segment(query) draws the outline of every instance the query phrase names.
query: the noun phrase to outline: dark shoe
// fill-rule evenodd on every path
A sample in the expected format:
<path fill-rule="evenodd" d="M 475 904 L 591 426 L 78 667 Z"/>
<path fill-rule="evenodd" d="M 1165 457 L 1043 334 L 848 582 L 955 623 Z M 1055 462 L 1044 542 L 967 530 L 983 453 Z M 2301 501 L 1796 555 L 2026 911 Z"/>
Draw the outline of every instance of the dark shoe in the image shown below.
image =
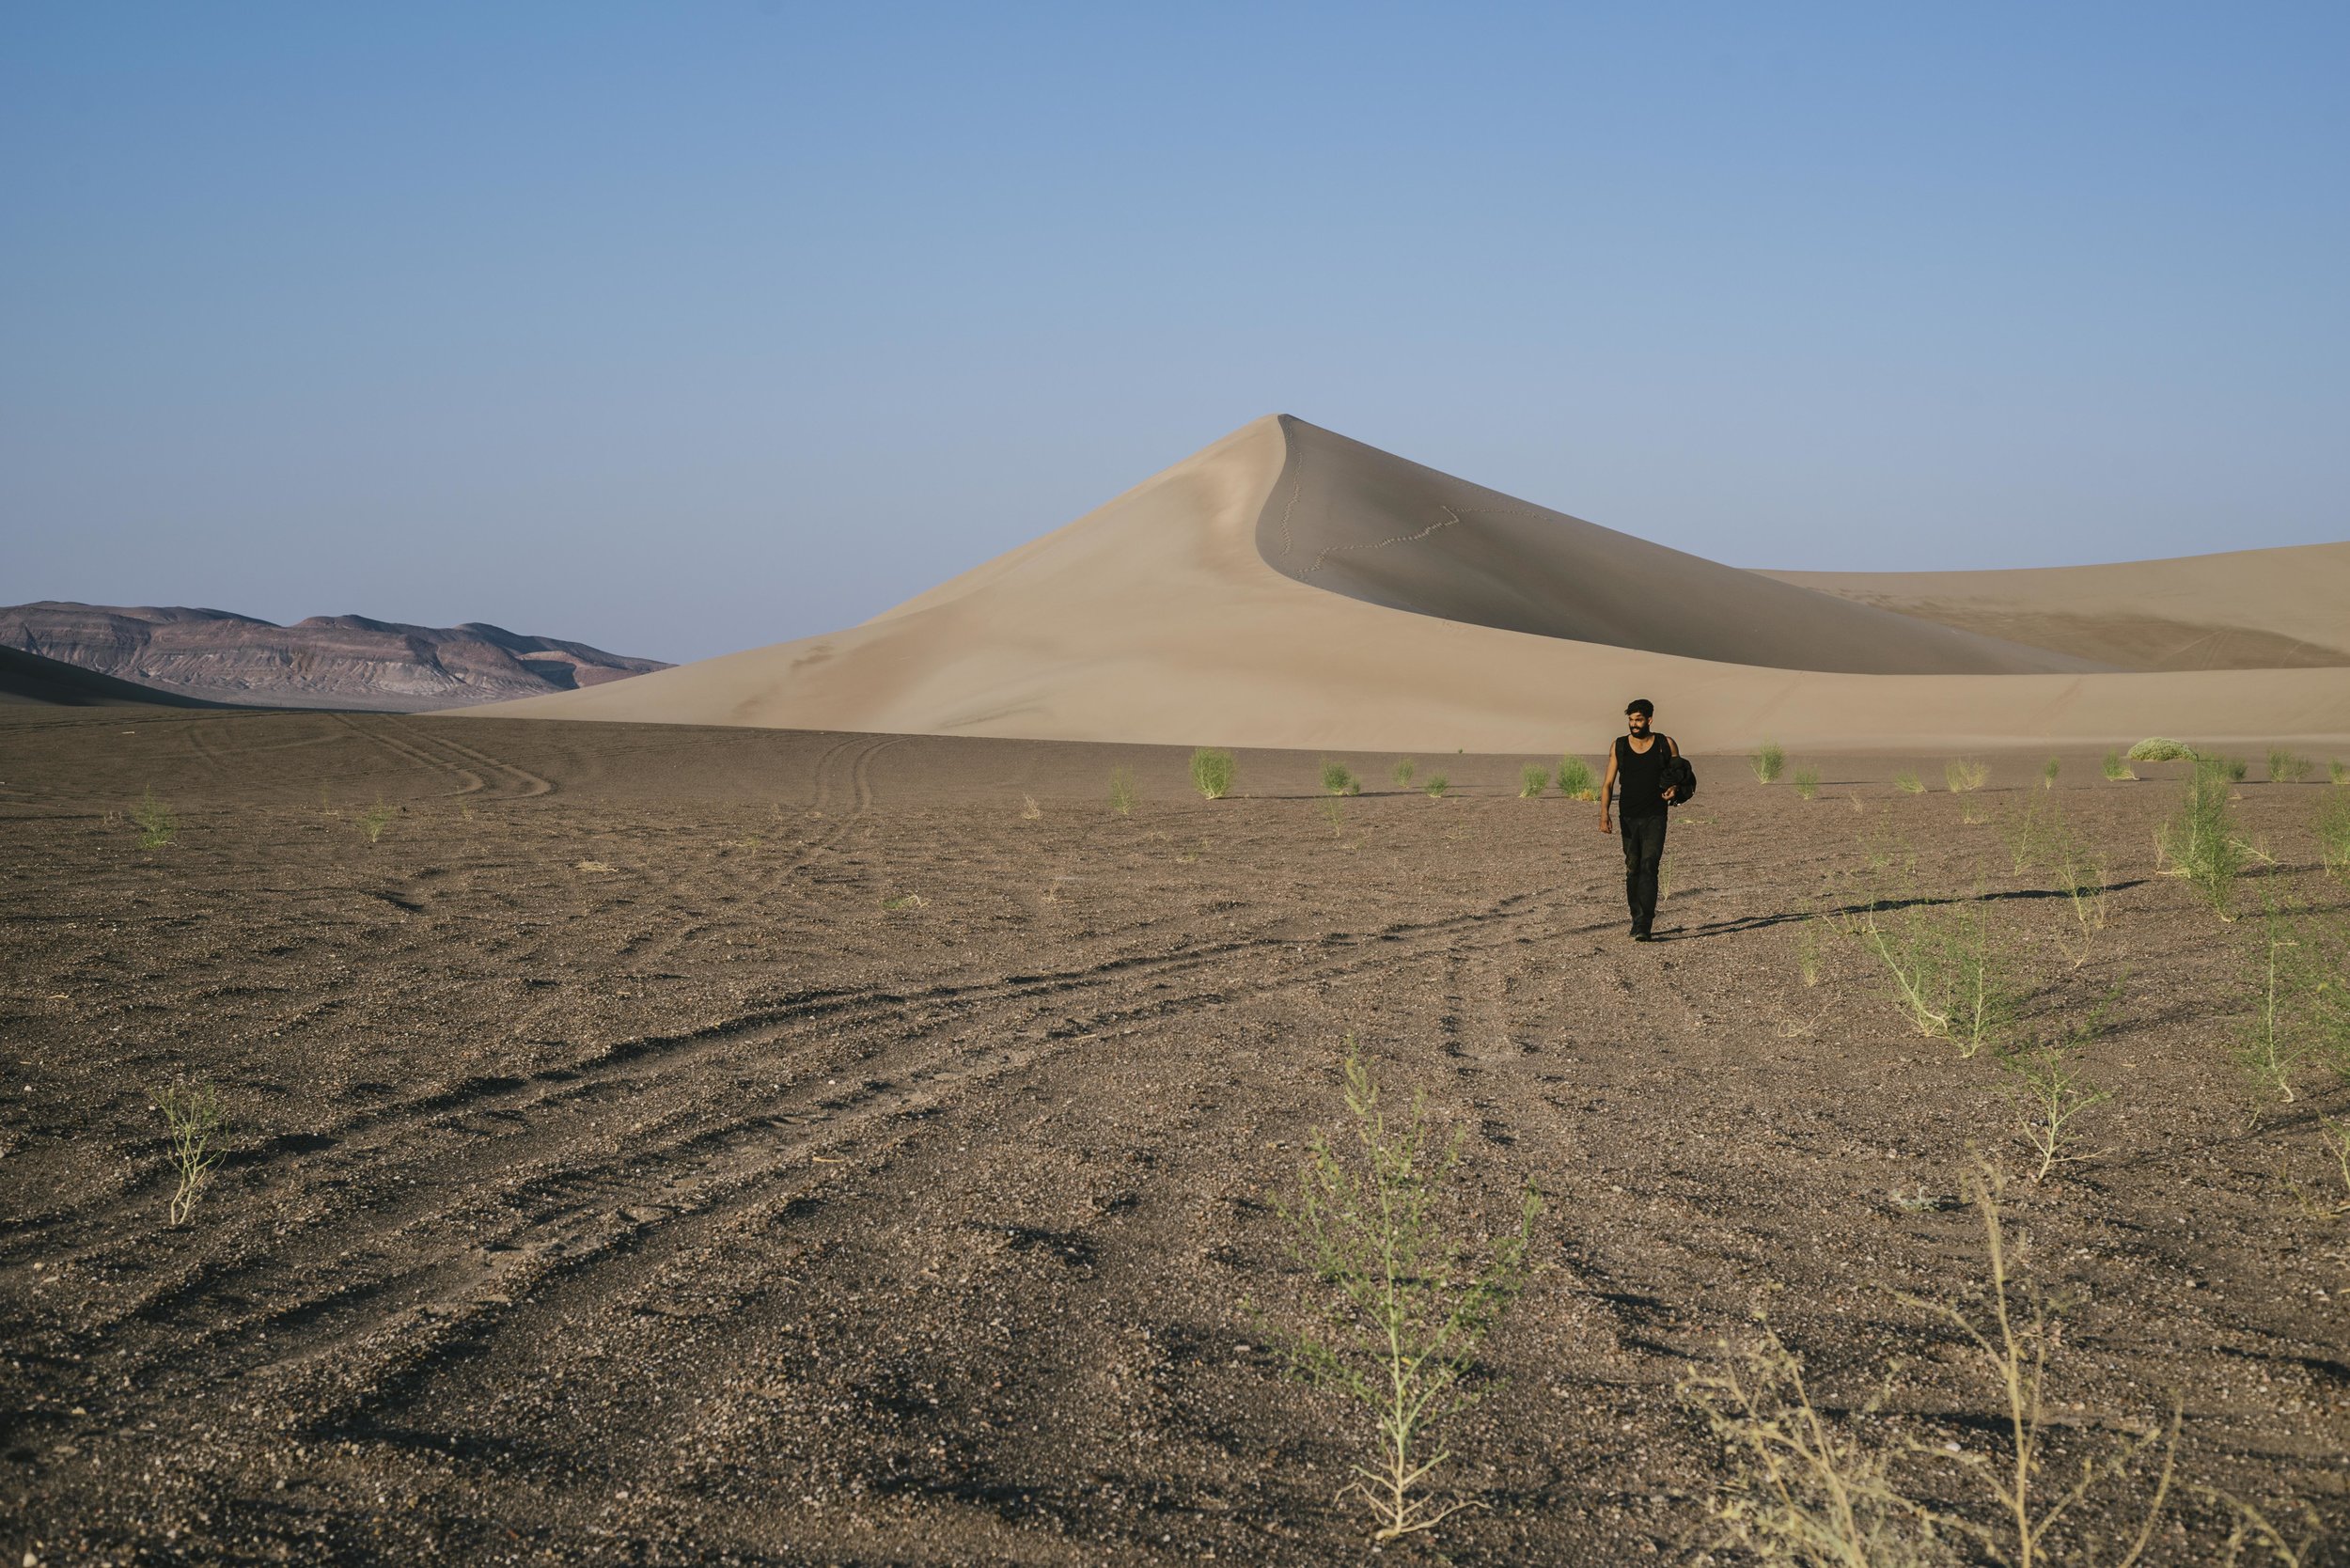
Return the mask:
<path fill-rule="evenodd" d="M 1652 942 L 1655 939 L 1650 931 L 1636 928 L 1631 934 L 1634 941 L 1642 942 Z"/>

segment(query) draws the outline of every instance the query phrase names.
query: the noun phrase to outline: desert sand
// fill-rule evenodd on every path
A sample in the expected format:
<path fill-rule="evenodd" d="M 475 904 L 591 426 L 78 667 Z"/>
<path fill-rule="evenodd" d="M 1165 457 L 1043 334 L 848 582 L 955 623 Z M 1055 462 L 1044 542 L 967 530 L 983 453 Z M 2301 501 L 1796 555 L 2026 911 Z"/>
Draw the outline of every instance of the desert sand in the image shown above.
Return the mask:
<path fill-rule="evenodd" d="M 1996 756 L 1982 792 L 1899 793 L 1894 757 L 1820 759 L 1816 799 L 1700 756 L 1705 792 L 1675 819 L 1658 945 L 1625 942 L 1619 858 L 1588 803 L 1516 797 L 1519 757 L 1421 756 L 1449 794 L 1390 784 L 1391 755 L 1341 754 L 1370 786 L 1326 816 L 1313 753 L 1243 752 L 1232 799 L 1191 793 L 1180 748 L 433 716 L 0 710 L 0 1517 L 39 1561 L 1021 1564 L 1628 1563 L 1700 1561 L 1726 1455 L 1675 1395 L 1764 1304 L 1832 1410 L 1857 1406 L 1904 1361 L 1878 1438 L 1998 1452 L 1998 1393 L 1927 1308 L 1981 1286 L 1982 1232 L 1958 1186 L 1973 1148 L 2005 1163 L 2029 1278 L 2073 1300 L 2049 1365 L 2060 1470 L 2185 1411 L 2179 1474 L 2149 1561 L 2163 1568 L 2217 1563 L 2228 1521 L 2190 1482 L 2350 1523 L 2350 1219 L 2301 1206 L 2346 1200 L 2318 1138 L 2350 1092 L 2312 1060 L 2292 1103 L 2251 1095 L 2227 1053 L 2248 1008 L 2262 895 L 2296 899 L 2338 935 L 2344 903 L 2310 835 L 2331 784 L 2245 782 L 2233 810 L 2271 855 L 2228 926 L 2152 859 L 2180 765 L 2112 784 L 2078 751 L 2043 792 L 2039 754 Z M 1350 1034 L 1389 1089 L 1464 1137 L 1462 1234 L 1498 1229 L 1528 1177 L 1551 1196 L 1528 1290 L 1482 1351 L 1440 1495 L 1478 1502 L 1428 1543 L 1372 1555 L 1361 1509 L 1336 1495 L 1371 1439 L 1363 1412 L 1286 1380 L 1269 1328 L 1310 1321 L 1318 1290 L 1289 1255 L 1279 1214 L 1311 1137 L 1342 1126 L 1337 1066 Z M 2026 986 L 2017 1037 L 2062 1036 L 2112 997 L 2078 1064 L 2112 1098 L 2082 1113 L 2074 1162 L 2034 1184 L 2010 1074 L 1908 1025 L 1868 953 L 1808 916 L 1845 909 L 1870 849 L 1911 851 L 1918 899 L 1982 913 Z M 158 1092 L 197 1079 L 220 1091 L 225 1159 L 179 1227 Z M 2085 934 L 2048 862 L 2013 864 L 2006 826 L 2055 809 L 2103 861 L 2107 923 Z M 2150 1494 L 2143 1464 L 2060 1529 L 2111 1546 Z M 146 850 L 129 815 L 149 792 L 176 814 L 170 842 Z M 1935 1502 L 1982 1511 L 1944 1468 L 1922 1467 Z M 1113 768 L 1134 778 L 1131 816 L 1107 799 Z"/>
<path fill-rule="evenodd" d="M 2156 733 L 2238 746 L 2336 744 L 2350 731 L 2350 544 L 2055 572 L 1823 578 L 1731 569 L 1489 491 L 1280 415 L 1256 421 L 1077 520 L 855 627 L 578 691 L 473 710 L 482 714 L 1161 744 L 1531 752 L 1599 746 L 1632 695 L 1658 701 L 1661 725 L 1695 750 L 1739 751 L 1764 736 L 1819 751 L 1932 750 L 2035 744 L 2108 745 Z"/>

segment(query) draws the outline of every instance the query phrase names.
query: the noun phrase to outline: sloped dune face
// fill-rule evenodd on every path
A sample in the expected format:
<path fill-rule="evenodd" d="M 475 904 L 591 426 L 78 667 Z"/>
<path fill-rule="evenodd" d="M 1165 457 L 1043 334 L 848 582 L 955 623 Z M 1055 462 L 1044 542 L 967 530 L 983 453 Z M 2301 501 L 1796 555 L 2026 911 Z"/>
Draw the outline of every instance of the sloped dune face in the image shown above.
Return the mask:
<path fill-rule="evenodd" d="M 2350 543 L 2340 542 L 2153 560 L 2049 569 L 1902 573 L 1775 572 L 1767 574 L 1781 581 L 1951 626 L 2014 639 L 2133 670 L 2336 668 L 2350 666 Z"/>
<path fill-rule="evenodd" d="M 1780 668 L 1873 674 L 1998 674 L 2090 670 L 2113 666 L 2095 660 L 1980 635 L 1708 561 L 1485 489 L 1292 418 L 1282 418 L 1290 458 L 1258 529 L 1258 546 L 1267 564 L 1293 579 L 1375 604 L 1465 623 L 1710 661 Z"/>

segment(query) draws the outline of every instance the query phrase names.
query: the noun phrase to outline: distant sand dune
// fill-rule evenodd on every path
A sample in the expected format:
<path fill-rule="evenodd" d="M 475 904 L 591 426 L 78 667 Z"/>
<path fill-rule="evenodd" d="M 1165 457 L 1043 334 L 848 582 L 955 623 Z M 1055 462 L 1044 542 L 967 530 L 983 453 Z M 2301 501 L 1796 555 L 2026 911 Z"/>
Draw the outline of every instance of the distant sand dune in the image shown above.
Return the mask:
<path fill-rule="evenodd" d="M 1498 494 L 1278 415 L 1256 421 L 1073 522 L 851 629 L 655 672 L 612 685 L 469 710 L 489 714 L 1083 740 L 1367 749 L 1541 751 L 1599 745 L 1629 696 L 1657 700 L 1660 724 L 1694 750 L 1741 750 L 1765 732 L 1794 747 L 1854 750 L 2124 741 L 2151 733 L 2241 742 L 2350 740 L 2350 669 L 2316 666 L 2149 672 L 2131 618 L 2180 619 L 2180 611 L 2129 602 L 2125 575 L 2086 604 L 2058 592 L 1986 599 L 2024 629 L 2088 616 L 2064 645 L 2034 645 L 1985 619 L 1903 613 L 1904 601 L 1978 603 L 1937 590 L 1938 576 L 1828 580 L 1732 570 Z M 2350 546 L 2324 546 L 2318 558 L 2343 591 L 2305 593 L 2272 628 L 2299 648 L 2350 648 Z M 2238 587 L 2210 589 L 2186 622 L 2251 634 L 2261 558 L 2302 552 L 2252 552 Z"/>
<path fill-rule="evenodd" d="M 2350 541 L 2114 564 L 2046 569 L 1918 573 L 1767 572 L 1769 577 L 1950 626 L 2024 642 L 2122 668 L 2165 670 L 2350 666 Z"/>

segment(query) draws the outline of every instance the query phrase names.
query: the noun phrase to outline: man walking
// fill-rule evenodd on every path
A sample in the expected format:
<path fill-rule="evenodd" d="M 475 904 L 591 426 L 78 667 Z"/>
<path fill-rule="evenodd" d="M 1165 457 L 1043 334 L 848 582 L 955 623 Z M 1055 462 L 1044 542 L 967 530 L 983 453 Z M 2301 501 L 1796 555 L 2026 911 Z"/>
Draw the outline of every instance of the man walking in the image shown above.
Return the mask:
<path fill-rule="evenodd" d="M 1609 810 L 1610 793 L 1620 785 L 1626 893 L 1632 923 L 1630 934 L 1635 941 L 1650 941 L 1658 896 L 1659 870 L 1665 845 L 1668 807 L 1675 791 L 1664 782 L 1667 762 L 1680 754 L 1669 737 L 1651 734 L 1654 704 L 1645 698 L 1637 698 L 1625 708 L 1627 734 L 1615 740 L 1600 792 L 1603 834 L 1612 831 Z"/>

